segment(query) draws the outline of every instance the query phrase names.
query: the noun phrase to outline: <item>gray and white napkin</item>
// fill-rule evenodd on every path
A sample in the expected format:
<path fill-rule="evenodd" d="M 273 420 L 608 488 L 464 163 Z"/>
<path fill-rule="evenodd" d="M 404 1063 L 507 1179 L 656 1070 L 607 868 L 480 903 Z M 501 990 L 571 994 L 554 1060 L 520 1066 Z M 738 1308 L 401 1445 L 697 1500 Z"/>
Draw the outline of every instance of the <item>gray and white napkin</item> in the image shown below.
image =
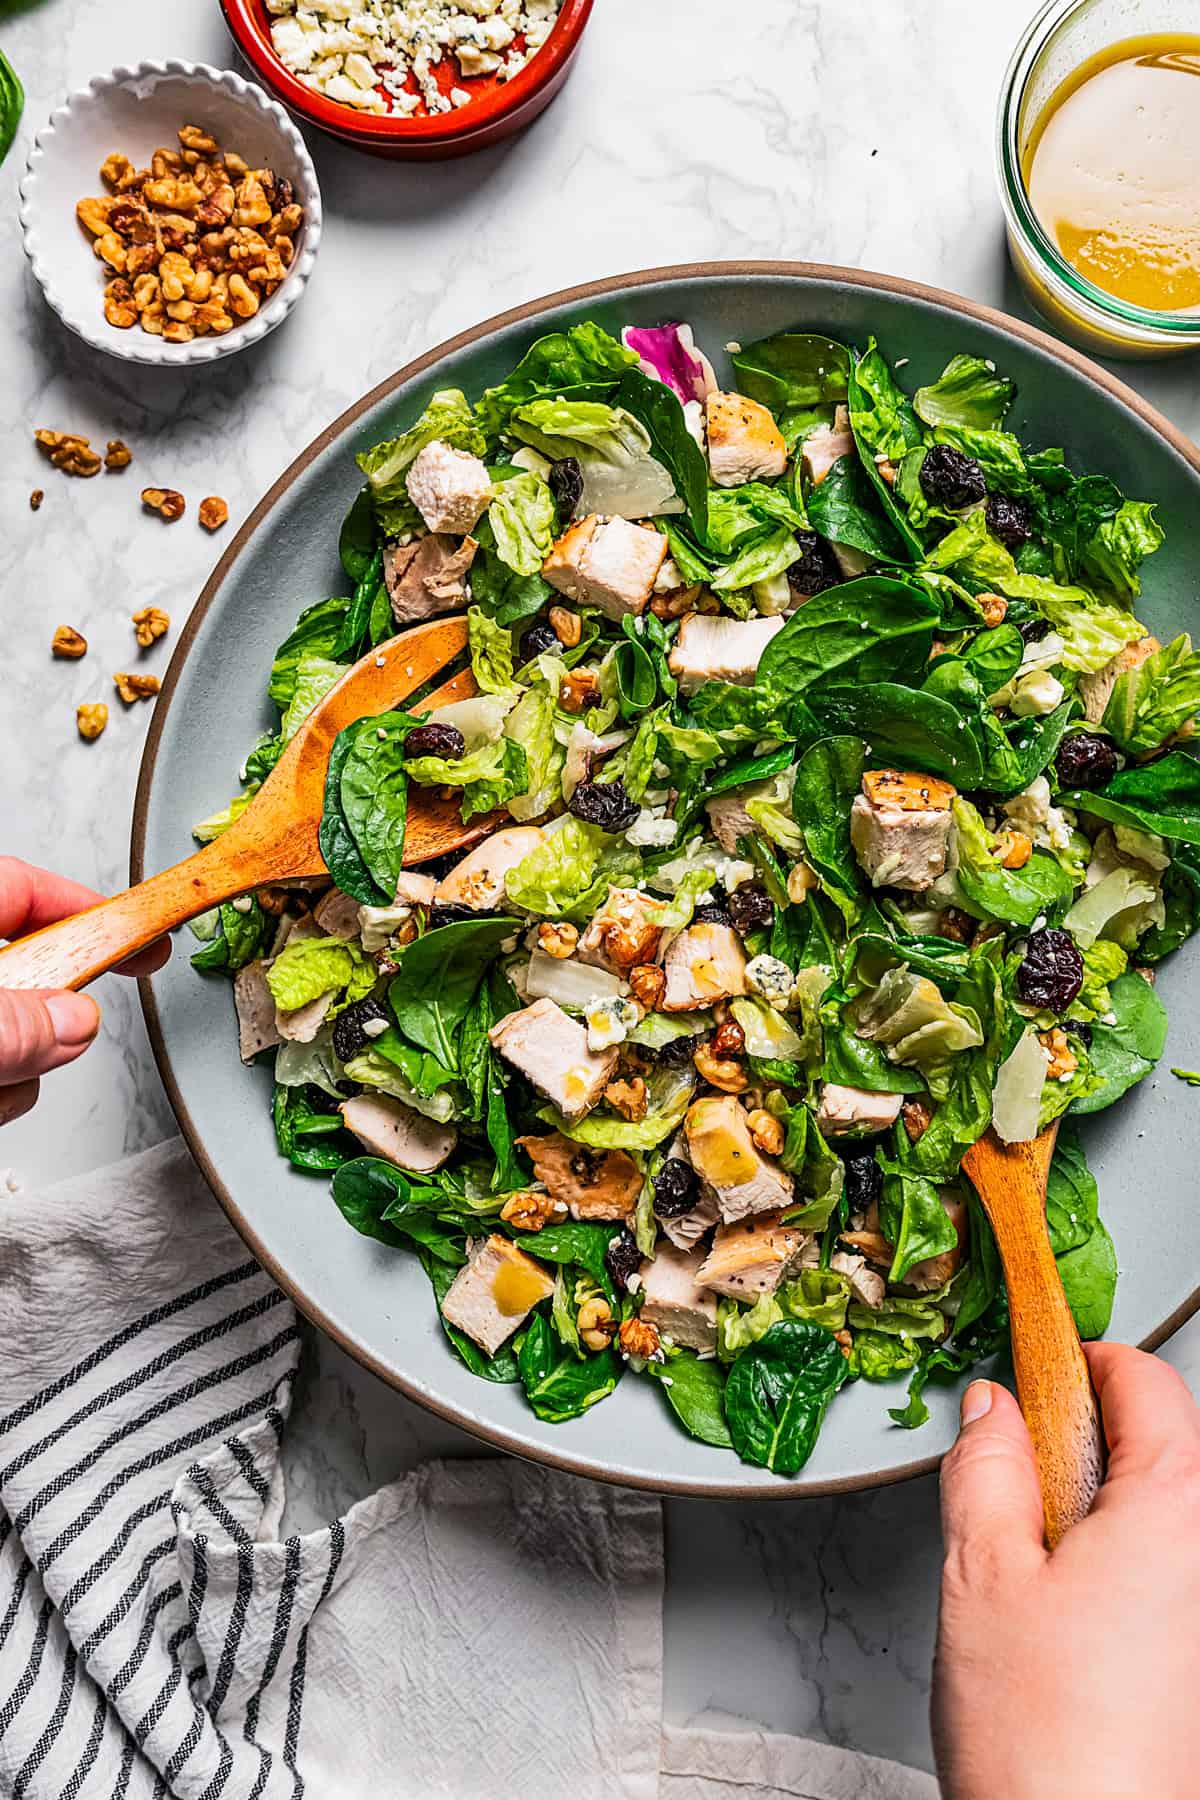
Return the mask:
<path fill-rule="evenodd" d="M 658 1500 L 504 1459 L 431 1463 L 378 1493 L 323 1530 L 277 1541 L 284 1499 L 279 1455 L 300 1348 L 294 1309 L 237 1239 L 178 1141 L 39 1195 L 0 1195 L 0 1793 L 22 1800 L 362 1800 L 796 1800 L 936 1800 L 931 1778 L 880 1760 L 779 1735 L 661 1729 L 663 1539 Z"/>

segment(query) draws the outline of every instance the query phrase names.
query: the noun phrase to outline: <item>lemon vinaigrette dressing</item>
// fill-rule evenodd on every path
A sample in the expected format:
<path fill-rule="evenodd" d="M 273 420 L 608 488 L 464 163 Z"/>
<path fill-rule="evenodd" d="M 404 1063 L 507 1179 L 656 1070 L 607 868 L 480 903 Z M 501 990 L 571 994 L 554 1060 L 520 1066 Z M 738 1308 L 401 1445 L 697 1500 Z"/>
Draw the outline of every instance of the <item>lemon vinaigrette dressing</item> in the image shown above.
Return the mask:
<path fill-rule="evenodd" d="M 1052 95 L 1036 124 L 1022 158 L 1022 171 L 1031 207 L 1064 259 L 1098 288 L 1120 300 L 1152 311 L 1200 313 L 1200 37 L 1161 34 L 1119 42 L 1085 62 Z"/>

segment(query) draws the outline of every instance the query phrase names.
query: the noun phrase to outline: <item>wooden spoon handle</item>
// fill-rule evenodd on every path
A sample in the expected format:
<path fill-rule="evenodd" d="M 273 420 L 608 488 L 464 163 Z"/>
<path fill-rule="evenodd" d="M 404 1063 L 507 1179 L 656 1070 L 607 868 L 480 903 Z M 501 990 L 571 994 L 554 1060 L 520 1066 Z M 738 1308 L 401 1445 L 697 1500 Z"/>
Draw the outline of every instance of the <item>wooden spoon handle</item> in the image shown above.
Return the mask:
<path fill-rule="evenodd" d="M 1016 1246 L 999 1245 L 1009 1286 L 1013 1355 L 1019 1401 L 1033 1442 L 1042 1490 L 1047 1542 L 1051 1548 L 1089 1512 L 1104 1475 L 1105 1447 L 1099 1408 L 1086 1360 L 1044 1229 Z M 1019 1279 L 1009 1278 L 1010 1259 L 1015 1255 L 1024 1265 Z"/>
<path fill-rule="evenodd" d="M 177 865 L 89 909 L 15 941 L 0 950 L 0 988 L 81 988 L 176 926 L 269 878 L 273 870 L 256 871 L 247 855 L 230 857 L 220 839 Z"/>

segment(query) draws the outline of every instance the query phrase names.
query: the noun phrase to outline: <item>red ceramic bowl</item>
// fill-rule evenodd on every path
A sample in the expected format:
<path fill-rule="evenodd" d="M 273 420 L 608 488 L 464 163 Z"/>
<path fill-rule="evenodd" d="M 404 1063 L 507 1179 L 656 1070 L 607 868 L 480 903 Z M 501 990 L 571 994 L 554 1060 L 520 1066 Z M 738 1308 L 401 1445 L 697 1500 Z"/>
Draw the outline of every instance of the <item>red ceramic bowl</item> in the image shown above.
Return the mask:
<path fill-rule="evenodd" d="M 239 48 L 253 68 L 259 81 L 298 117 L 334 137 L 368 153 L 395 159 L 431 160 L 461 156 L 489 146 L 522 130 L 546 107 L 565 81 L 593 7 L 593 0 L 563 0 L 559 16 L 545 43 L 514 78 L 501 84 L 493 75 L 469 81 L 464 84 L 476 97 L 470 106 L 431 118 L 365 114 L 352 107 L 329 100 L 286 69 L 273 49 L 265 0 L 219 0 L 227 24 Z"/>

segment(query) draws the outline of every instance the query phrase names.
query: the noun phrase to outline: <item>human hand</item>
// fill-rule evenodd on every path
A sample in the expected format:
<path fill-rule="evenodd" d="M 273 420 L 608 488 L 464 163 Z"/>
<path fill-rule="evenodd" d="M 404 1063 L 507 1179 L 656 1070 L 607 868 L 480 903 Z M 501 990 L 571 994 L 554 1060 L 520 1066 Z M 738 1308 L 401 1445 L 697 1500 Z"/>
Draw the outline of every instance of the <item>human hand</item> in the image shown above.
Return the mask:
<path fill-rule="evenodd" d="M 1032 1446 L 1015 1398 L 1000 1385 L 974 1381 L 963 1398 L 961 1436 L 943 1464 L 941 1488 L 945 1556 L 932 1706 L 934 1747 L 944 1800 L 1142 1800 L 1193 1800 L 1200 1782 L 1200 1631 L 1200 1412 L 1179 1375 L 1164 1362 L 1122 1345 L 1098 1343 L 1085 1346 L 1109 1444 L 1108 1473 L 1091 1512 L 1050 1552 L 1044 1547 L 1042 1507 Z"/>
<path fill-rule="evenodd" d="M 0 990 L 0 1126 L 21 1116 L 33 1106 L 39 1093 L 39 1077 L 76 1059 L 92 1042 L 100 1026 L 100 1009 L 89 996 L 65 990 Z M 9 857 L 0 857 L 0 938 L 15 939 L 95 904 L 104 897 L 85 886 Z M 133 975 L 152 973 L 168 959 L 171 944 L 164 938 L 121 966 L 121 972 Z"/>

